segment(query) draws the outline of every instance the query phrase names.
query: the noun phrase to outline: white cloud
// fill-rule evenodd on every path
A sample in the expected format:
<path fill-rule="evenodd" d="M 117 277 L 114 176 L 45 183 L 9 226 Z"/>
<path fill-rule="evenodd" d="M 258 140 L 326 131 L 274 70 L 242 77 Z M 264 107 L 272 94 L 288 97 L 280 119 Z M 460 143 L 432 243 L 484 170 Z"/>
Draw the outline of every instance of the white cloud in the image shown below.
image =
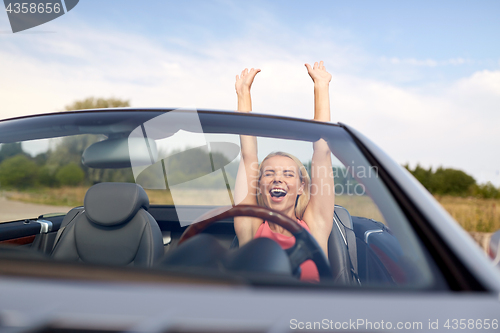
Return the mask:
<path fill-rule="evenodd" d="M 500 124 L 500 71 L 482 71 L 457 81 L 445 89 L 435 90 L 428 88 L 418 92 L 378 82 L 369 83 L 365 80 L 358 81 L 356 88 L 347 86 L 344 92 L 353 94 L 337 105 L 340 110 L 350 110 L 343 113 L 346 117 L 345 122 L 353 125 L 372 138 L 401 163 L 409 162 L 414 166 L 417 162 L 427 167 L 431 166 L 436 167 L 440 165 L 461 169 L 473 175 L 479 182 L 492 181 L 498 186 L 500 182 L 497 172 L 500 168 L 500 157 L 497 153 L 500 141 L 500 132 L 498 128 Z M 358 92 L 362 100 L 352 103 L 348 99 L 355 99 Z"/>
<path fill-rule="evenodd" d="M 418 60 L 413 58 L 405 59 L 400 59 L 395 57 L 394 57 L 389 60 L 393 64 L 407 64 L 417 66 L 421 66 L 434 67 L 438 65 L 438 62 L 434 60 L 430 59 L 422 60 Z"/>
<path fill-rule="evenodd" d="M 452 65 L 460 65 L 464 64 L 468 62 L 466 59 L 460 58 L 452 58 L 454 59 L 449 59 L 447 62 Z"/>
<path fill-rule="evenodd" d="M 500 71 L 494 71 L 485 70 L 476 72 L 472 76 L 458 80 L 453 88 L 459 91 L 459 95 L 471 95 L 483 94 L 486 96 L 500 96 Z"/>
<path fill-rule="evenodd" d="M 405 65 L 421 67 L 430 67 L 445 66 L 450 65 L 457 66 L 467 64 L 471 64 L 475 62 L 469 59 L 465 59 L 460 57 L 448 59 L 447 60 L 439 61 L 432 59 L 427 59 L 421 60 L 414 58 L 403 58 L 393 57 L 389 58 L 385 57 L 381 57 L 380 60 L 384 63 L 389 63 L 393 65 Z"/>

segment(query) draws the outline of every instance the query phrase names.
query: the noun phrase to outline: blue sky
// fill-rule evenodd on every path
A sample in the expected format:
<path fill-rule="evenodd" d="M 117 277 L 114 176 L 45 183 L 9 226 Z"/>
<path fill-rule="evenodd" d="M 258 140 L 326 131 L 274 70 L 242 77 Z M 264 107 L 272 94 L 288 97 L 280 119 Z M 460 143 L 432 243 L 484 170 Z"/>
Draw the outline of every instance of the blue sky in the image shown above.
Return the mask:
<path fill-rule="evenodd" d="M 23 32 L 12 35 L 6 13 L 0 13 L 0 96 L 3 100 L 2 117 L 60 110 L 76 99 L 92 96 L 130 99 L 132 106 L 217 108 L 235 109 L 234 76 L 245 67 L 258 67 L 262 69 L 253 87 L 255 111 L 307 118 L 312 117 L 312 84 L 303 66 L 305 62 L 324 60 L 333 77 L 330 90 L 332 97 L 332 120 L 345 122 L 364 132 L 400 163 L 459 168 L 471 174 L 480 182 L 491 181 L 500 186 L 500 154 L 496 154 L 500 141 L 500 45 L 500 1 L 494 1 L 233 1 L 176 1 L 82 0 L 72 11 L 55 20 Z"/>

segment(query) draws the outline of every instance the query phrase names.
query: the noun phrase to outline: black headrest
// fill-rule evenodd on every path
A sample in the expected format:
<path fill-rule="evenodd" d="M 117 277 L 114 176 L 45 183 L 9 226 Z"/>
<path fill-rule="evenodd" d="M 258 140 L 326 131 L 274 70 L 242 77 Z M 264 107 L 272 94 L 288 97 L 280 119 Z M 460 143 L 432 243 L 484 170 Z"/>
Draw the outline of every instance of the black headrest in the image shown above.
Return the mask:
<path fill-rule="evenodd" d="M 149 199 L 146 193 L 142 187 L 133 183 L 100 183 L 89 188 L 85 196 L 84 202 L 85 212 L 91 222 L 104 226 L 111 226 L 121 224 L 129 221 L 141 208 L 149 209 Z"/>

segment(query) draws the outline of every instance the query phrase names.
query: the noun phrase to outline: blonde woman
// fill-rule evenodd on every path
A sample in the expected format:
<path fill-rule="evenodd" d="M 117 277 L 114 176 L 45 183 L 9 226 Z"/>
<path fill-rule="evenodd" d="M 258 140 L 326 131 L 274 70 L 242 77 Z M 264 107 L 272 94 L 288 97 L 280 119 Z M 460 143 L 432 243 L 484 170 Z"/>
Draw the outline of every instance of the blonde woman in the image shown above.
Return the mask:
<path fill-rule="evenodd" d="M 331 152 L 326 142 L 322 139 L 314 143 L 310 178 L 305 167 L 297 158 L 290 154 L 282 152 L 271 153 L 258 165 L 257 142 L 256 137 L 240 135 L 242 157 L 238 173 L 236 185 L 236 201 L 242 204 L 265 206 L 278 211 L 294 219 L 312 234 L 326 255 L 328 254 L 328 239 L 333 225 L 334 205 L 334 184 L 331 159 Z M 267 237 L 276 241 L 285 249 L 293 246 L 295 239 L 288 231 L 279 226 L 257 218 L 243 217 L 236 217 L 234 224 L 240 247 L 256 237 Z M 331 78 L 322 61 L 313 65 L 305 64 L 308 72 L 314 83 L 314 120 L 330 122 L 329 82 Z M 260 69 L 243 70 L 236 78 L 235 86 L 238 99 L 238 112 L 251 112 L 252 107 L 250 90 L 255 77 Z M 316 265 L 309 259 L 301 265 L 301 280 L 318 281 L 319 277 Z M 321 190 L 311 192 L 311 188 Z M 240 189 L 249 189 L 244 192 Z"/>

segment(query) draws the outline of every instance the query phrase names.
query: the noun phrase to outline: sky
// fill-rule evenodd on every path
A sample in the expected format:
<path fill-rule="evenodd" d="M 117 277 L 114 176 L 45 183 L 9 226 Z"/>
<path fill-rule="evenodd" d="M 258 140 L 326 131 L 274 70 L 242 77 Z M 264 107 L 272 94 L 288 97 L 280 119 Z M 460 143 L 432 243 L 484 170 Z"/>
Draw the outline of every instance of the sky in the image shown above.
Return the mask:
<path fill-rule="evenodd" d="M 436 168 L 440 166 L 460 169 L 470 174 L 480 183 L 491 182 L 500 187 L 500 1 L 290 1 L 178 1 L 82 0 L 68 13 L 52 21 L 22 32 L 12 33 L 6 12 L 0 12 L 0 80 L 1 118 L 58 111 L 74 101 L 92 96 L 130 100 L 132 107 L 187 107 L 232 110 L 236 109 L 235 76 L 246 67 L 261 68 L 252 88 L 254 112 L 305 118 L 313 118 L 313 85 L 303 64 L 322 60 L 333 77 L 330 86 L 332 121 L 346 123 L 364 133 L 399 163 Z"/>

